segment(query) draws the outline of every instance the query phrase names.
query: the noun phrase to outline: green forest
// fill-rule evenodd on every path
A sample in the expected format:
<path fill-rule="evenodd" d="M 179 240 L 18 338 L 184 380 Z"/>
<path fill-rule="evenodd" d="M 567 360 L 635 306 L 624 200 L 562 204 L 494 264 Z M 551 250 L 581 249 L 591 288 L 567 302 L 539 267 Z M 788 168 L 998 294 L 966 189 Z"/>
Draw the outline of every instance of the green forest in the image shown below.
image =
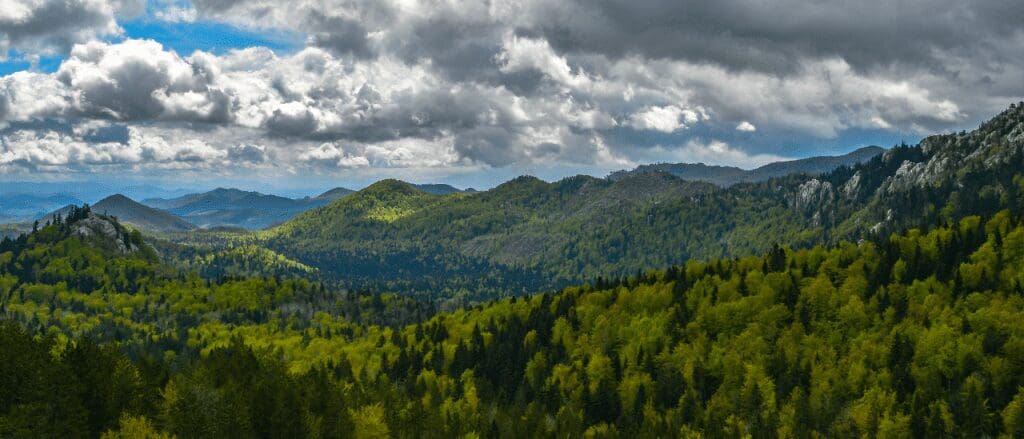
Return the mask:
<path fill-rule="evenodd" d="M 261 265 L 278 274 L 342 282 L 355 288 L 396 292 L 426 300 L 448 300 L 460 305 L 563 288 L 601 277 L 633 275 L 639 270 L 662 268 L 695 259 L 731 258 L 763 253 L 775 244 L 803 248 L 819 244 L 830 245 L 940 224 L 969 215 L 990 216 L 1003 209 L 1020 210 L 1021 186 L 1013 179 L 1023 168 L 1024 104 L 1014 105 L 973 131 L 930 136 L 917 145 L 898 145 L 864 163 L 818 176 L 795 174 L 759 183 L 743 183 L 724 188 L 709 183 L 686 181 L 664 173 L 643 173 L 613 180 L 580 175 L 549 183 L 533 177 L 518 177 L 485 192 L 434 195 L 397 180 L 383 180 L 321 208 L 312 209 L 279 226 L 262 231 L 217 230 L 167 234 L 154 243 L 186 269 L 213 274 L 259 274 Z M 281 258 L 271 266 L 264 262 L 270 257 Z"/>
<path fill-rule="evenodd" d="M 796 175 L 723 189 L 652 174 L 614 183 L 581 177 L 550 184 L 524 177 L 482 194 L 430 195 L 388 180 L 265 232 L 198 231 L 178 236 L 148 236 L 84 206 L 34 226 L 32 232 L 0 239 L 0 438 L 447 437 L 475 438 L 570 437 L 814 438 L 835 437 L 1024 437 L 1024 105 L 1016 105 L 974 131 L 931 137 L 914 146 L 898 146 L 869 162 L 819 177 Z M 619 212 L 608 208 L 642 191 L 650 196 Z M 551 246 L 517 247 L 527 235 L 550 240 Z"/>
<path fill-rule="evenodd" d="M 1024 265 L 1024 223 L 1007 211 L 985 220 L 974 216 L 927 231 L 913 230 L 879 241 L 795 250 L 778 247 L 760 256 L 692 262 L 627 278 L 606 279 L 552 293 L 503 300 L 424 318 L 431 310 L 389 295 L 339 295 L 302 281 L 263 279 L 207 281 L 178 274 L 140 254 L 113 257 L 75 237 L 62 237 L 63 224 L 48 225 L 21 240 L 2 243 L 0 289 L 8 322 L 0 328 L 3 355 L 0 434 L 5 437 L 136 437 L 141 434 L 187 437 L 381 437 L 530 437 L 692 436 L 697 437 L 909 437 L 1024 435 Z"/>

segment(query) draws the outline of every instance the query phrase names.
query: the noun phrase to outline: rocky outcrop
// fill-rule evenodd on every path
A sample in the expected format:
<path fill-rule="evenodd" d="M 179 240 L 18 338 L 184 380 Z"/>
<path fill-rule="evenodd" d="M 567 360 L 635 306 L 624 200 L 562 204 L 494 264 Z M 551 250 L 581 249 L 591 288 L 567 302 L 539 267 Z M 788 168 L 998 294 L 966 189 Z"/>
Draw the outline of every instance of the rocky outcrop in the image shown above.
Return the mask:
<path fill-rule="evenodd" d="M 111 218 L 106 216 L 91 213 L 86 217 L 76 221 L 70 225 L 71 233 L 80 237 L 84 240 L 89 242 L 108 247 L 120 254 L 127 254 L 139 252 L 140 248 L 129 239 L 127 230 Z"/>
<path fill-rule="evenodd" d="M 799 186 L 791 201 L 792 206 L 796 209 L 803 212 L 807 212 L 815 210 L 834 199 L 834 190 L 831 183 L 817 179 L 812 179 Z"/>
<path fill-rule="evenodd" d="M 861 171 L 858 171 L 845 183 L 840 187 L 840 191 L 843 196 L 847 199 L 855 199 L 859 195 L 860 191 L 860 183 L 862 176 Z"/>
<path fill-rule="evenodd" d="M 916 188 L 922 188 L 938 184 L 946 174 L 951 161 L 947 156 L 936 156 L 924 162 L 918 162 L 904 161 L 893 175 L 887 179 L 879 188 L 879 194 L 891 194 L 900 191 L 904 191 Z"/>

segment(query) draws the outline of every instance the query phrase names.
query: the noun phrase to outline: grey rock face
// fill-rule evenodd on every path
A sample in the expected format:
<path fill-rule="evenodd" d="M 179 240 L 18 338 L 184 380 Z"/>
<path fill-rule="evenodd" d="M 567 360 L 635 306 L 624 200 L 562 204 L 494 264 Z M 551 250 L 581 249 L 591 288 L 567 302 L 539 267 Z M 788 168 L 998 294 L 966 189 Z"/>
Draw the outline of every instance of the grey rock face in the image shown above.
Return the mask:
<path fill-rule="evenodd" d="M 812 179 L 799 186 L 793 201 L 793 206 L 798 210 L 806 212 L 817 208 L 825 203 L 833 200 L 834 196 L 834 190 L 831 183 L 822 181 L 817 179 Z"/>
<path fill-rule="evenodd" d="M 135 245 L 124 239 L 125 231 L 111 219 L 102 215 L 90 214 L 89 216 L 74 223 L 71 227 L 72 233 L 83 238 L 83 240 L 105 242 L 112 246 L 118 253 L 125 254 L 137 252 L 140 249 Z"/>
<path fill-rule="evenodd" d="M 861 172 L 858 171 L 845 183 L 841 186 L 840 191 L 845 198 L 850 199 L 854 199 L 859 194 L 860 190 L 860 183 L 862 176 Z"/>

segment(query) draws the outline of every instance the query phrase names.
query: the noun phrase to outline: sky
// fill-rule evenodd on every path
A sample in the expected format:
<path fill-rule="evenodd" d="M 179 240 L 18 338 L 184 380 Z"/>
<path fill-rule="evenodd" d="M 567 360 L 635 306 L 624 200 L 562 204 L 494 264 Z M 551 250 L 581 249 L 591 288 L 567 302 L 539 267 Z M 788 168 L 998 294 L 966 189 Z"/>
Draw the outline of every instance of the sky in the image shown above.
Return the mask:
<path fill-rule="evenodd" d="M 384 177 L 486 189 L 518 175 L 530 174 L 551 180 L 574 174 L 606 175 L 610 171 L 654 162 L 698 162 L 751 168 L 778 160 L 848 152 L 861 146 L 912 143 L 929 134 L 970 129 L 1024 97 L 1024 2 L 1017 0 L 798 1 L 564 0 L 5 0 L 0 3 L 0 181 L 115 181 L 177 188 L 227 186 L 291 193 L 336 186 L 358 187 Z"/>

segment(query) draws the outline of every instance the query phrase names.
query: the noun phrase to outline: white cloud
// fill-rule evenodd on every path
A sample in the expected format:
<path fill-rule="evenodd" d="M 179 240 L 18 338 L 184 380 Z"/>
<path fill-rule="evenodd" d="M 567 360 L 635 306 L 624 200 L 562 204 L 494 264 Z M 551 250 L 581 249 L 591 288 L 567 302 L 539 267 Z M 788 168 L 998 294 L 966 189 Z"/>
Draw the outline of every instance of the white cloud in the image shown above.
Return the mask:
<path fill-rule="evenodd" d="M 510 34 L 504 37 L 502 50 L 495 58 L 500 70 L 505 73 L 511 73 L 530 70 L 536 70 L 556 82 L 567 86 L 576 88 L 586 86 L 591 81 L 584 72 L 574 74 L 565 58 L 557 55 L 546 40 L 523 38 Z"/>
<path fill-rule="evenodd" d="M 741 132 L 756 132 L 756 126 L 748 121 L 743 121 L 737 125 L 735 129 Z"/>
<path fill-rule="evenodd" d="M 630 123 L 633 128 L 640 130 L 653 130 L 668 133 L 685 128 L 701 120 L 701 114 L 691 109 L 685 109 L 672 105 L 666 106 L 652 106 L 630 116 Z"/>
<path fill-rule="evenodd" d="M 698 140 L 691 140 L 682 145 L 674 148 L 666 148 L 658 147 L 661 153 L 673 157 L 675 161 L 690 163 L 703 163 L 712 165 L 735 166 L 747 169 L 755 168 L 770 163 L 779 161 L 790 160 L 789 158 L 772 154 L 750 153 L 732 146 L 725 142 L 712 140 L 706 142 Z"/>
<path fill-rule="evenodd" d="M 855 128 L 925 133 L 966 122 L 980 106 L 1004 105 L 1002 97 L 1019 94 L 1013 61 L 992 61 L 1000 69 L 953 61 L 948 69 L 979 80 L 988 76 L 1003 93 L 994 98 L 969 98 L 944 71 L 906 69 L 899 65 L 870 68 L 854 57 L 828 51 L 794 56 L 784 69 L 763 69 L 753 43 L 736 42 L 735 49 L 707 49 L 699 40 L 665 43 L 646 31 L 622 33 L 629 26 L 600 5 L 581 5 L 568 0 L 494 3 L 474 0 L 402 1 L 300 0 L 280 4 L 258 0 L 159 0 L 150 4 L 155 19 L 167 21 L 220 20 L 255 29 L 282 28 L 305 33 L 307 47 L 285 55 L 260 47 L 216 53 L 175 53 L 154 42 L 128 39 L 115 44 L 96 40 L 120 34 L 116 19 L 140 1 L 62 0 L 99 18 L 63 29 L 5 32 L 4 23 L 38 20 L 57 0 L 15 0 L 0 4 L 0 35 L 0 47 L 69 53 L 69 57 L 54 74 L 23 72 L 0 77 L 0 141 L 6 141 L 9 163 L 83 163 L 109 156 L 111 162 L 198 167 L 238 163 L 242 166 L 314 167 L 318 170 L 399 167 L 428 169 L 543 164 L 624 166 L 660 153 L 679 161 L 763 162 L 776 156 L 756 153 L 759 144 L 735 148 L 723 143 L 690 141 L 696 130 L 686 130 L 704 121 L 735 121 L 706 124 L 711 136 L 735 135 L 734 131 L 808 139 L 835 138 Z M 130 136 L 121 146 L 98 145 L 93 153 L 82 120 L 127 125 Z M 23 124 L 72 120 L 78 133 L 20 134 Z M 600 48 L 580 39 L 596 29 L 623 37 Z M 668 149 L 649 145 L 650 139 L 684 145 Z M 1008 46 L 1024 43 L 1024 33 L 1007 36 Z M 659 16 L 646 21 L 666 31 Z M 69 142 L 69 148 L 54 147 L 53 142 Z M 628 10 L 622 15 L 644 14 L 644 10 Z"/>
<path fill-rule="evenodd" d="M 198 16 L 197 12 L 192 6 L 184 7 L 175 5 L 171 5 L 154 12 L 155 18 L 161 21 L 172 23 L 184 22 L 189 23 L 196 21 Z"/>

